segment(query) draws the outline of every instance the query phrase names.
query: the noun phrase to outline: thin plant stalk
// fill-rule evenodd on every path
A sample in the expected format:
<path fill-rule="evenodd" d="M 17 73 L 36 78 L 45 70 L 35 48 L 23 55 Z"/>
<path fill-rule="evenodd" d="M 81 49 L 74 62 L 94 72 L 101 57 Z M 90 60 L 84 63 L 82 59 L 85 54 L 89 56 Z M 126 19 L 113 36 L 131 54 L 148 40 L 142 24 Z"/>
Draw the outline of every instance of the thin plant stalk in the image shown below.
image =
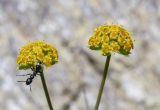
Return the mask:
<path fill-rule="evenodd" d="M 48 104 L 48 105 L 50 109 L 50 110 L 54 110 L 51 102 L 49 94 L 45 80 L 43 72 L 43 69 L 40 74 L 41 79 L 43 87 L 45 94 Z"/>
<path fill-rule="evenodd" d="M 110 60 L 111 56 L 110 54 L 108 57 L 107 55 L 107 57 L 104 70 L 103 76 L 99 90 L 99 91 L 96 103 L 95 108 L 95 110 L 98 110 L 100 103 L 103 91 L 105 83 L 107 76 L 109 65 Z"/>

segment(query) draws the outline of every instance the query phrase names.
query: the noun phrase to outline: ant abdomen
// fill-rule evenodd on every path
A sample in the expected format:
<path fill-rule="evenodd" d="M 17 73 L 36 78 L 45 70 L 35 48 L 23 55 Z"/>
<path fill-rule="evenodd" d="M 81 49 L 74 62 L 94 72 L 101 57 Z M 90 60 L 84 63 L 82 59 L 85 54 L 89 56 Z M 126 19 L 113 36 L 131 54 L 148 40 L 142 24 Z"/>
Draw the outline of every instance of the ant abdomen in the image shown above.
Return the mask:
<path fill-rule="evenodd" d="M 30 85 L 32 83 L 32 79 L 31 78 L 27 78 L 26 83 L 26 85 Z"/>

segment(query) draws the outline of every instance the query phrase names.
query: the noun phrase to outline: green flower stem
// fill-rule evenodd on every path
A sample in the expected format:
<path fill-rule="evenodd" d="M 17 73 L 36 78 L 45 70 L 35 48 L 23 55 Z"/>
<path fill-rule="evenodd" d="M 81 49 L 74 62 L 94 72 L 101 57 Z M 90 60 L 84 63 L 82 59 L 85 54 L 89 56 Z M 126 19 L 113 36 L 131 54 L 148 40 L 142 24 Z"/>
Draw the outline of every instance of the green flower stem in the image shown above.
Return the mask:
<path fill-rule="evenodd" d="M 102 78 L 101 85 L 100 86 L 98 95 L 95 107 L 95 110 L 98 110 L 101 99 L 101 98 L 103 91 L 106 79 L 108 71 L 109 64 L 111 56 L 110 54 L 109 56 L 107 56 L 106 62 L 103 75 L 103 80 Z"/>
<path fill-rule="evenodd" d="M 49 94 L 45 80 L 43 72 L 43 69 L 40 74 L 41 79 L 43 87 L 45 94 L 48 104 L 48 105 L 50 109 L 50 110 L 54 110 L 53 109 L 52 105 Z"/>

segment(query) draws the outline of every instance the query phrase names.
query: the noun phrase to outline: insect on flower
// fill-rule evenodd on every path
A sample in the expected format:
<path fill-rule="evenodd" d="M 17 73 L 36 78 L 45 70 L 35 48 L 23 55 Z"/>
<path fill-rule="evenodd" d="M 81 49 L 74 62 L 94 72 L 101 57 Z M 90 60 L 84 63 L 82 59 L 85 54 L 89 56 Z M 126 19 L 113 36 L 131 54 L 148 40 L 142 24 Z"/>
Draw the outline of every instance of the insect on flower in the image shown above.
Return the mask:
<path fill-rule="evenodd" d="M 19 70 L 24 70 L 31 69 L 32 71 L 33 72 L 25 75 L 16 75 L 19 76 L 28 76 L 29 74 L 29 78 L 26 79 L 26 81 L 17 81 L 20 82 L 24 82 L 27 84 L 25 85 L 30 85 L 30 91 L 31 89 L 31 84 L 36 75 L 40 75 L 43 70 L 43 66 L 49 67 L 53 65 L 58 62 L 58 53 L 57 51 L 53 46 L 42 41 L 38 41 L 34 42 L 31 42 L 26 45 L 23 47 L 22 48 L 17 58 L 17 62 Z"/>
<path fill-rule="evenodd" d="M 31 73 L 24 75 L 15 75 L 18 76 L 25 76 L 30 75 L 29 78 L 26 79 L 26 81 L 16 81 L 19 82 L 25 82 L 27 84 L 25 85 L 30 85 L 30 92 L 31 90 L 31 84 L 35 76 L 36 78 L 36 75 L 41 75 L 37 73 L 41 73 L 40 72 L 42 68 L 42 65 L 41 64 L 43 63 L 39 62 L 36 64 L 36 66 L 35 70 L 32 66 L 31 69 L 33 73 L 31 75 Z"/>

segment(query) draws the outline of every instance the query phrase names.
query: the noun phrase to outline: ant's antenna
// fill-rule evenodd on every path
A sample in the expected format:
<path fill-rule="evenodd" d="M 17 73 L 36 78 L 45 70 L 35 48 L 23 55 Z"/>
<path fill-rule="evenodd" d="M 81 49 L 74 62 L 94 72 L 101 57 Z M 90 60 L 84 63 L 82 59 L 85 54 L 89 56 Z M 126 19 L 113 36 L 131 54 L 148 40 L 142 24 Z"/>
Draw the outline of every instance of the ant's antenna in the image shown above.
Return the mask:
<path fill-rule="evenodd" d="M 18 76 L 27 76 L 25 75 L 15 75 Z"/>
<path fill-rule="evenodd" d="M 23 75 L 15 75 L 18 76 L 24 76 L 31 75 L 31 73 Z"/>
<path fill-rule="evenodd" d="M 34 71 L 34 67 L 31 67 L 31 70 Z"/>

